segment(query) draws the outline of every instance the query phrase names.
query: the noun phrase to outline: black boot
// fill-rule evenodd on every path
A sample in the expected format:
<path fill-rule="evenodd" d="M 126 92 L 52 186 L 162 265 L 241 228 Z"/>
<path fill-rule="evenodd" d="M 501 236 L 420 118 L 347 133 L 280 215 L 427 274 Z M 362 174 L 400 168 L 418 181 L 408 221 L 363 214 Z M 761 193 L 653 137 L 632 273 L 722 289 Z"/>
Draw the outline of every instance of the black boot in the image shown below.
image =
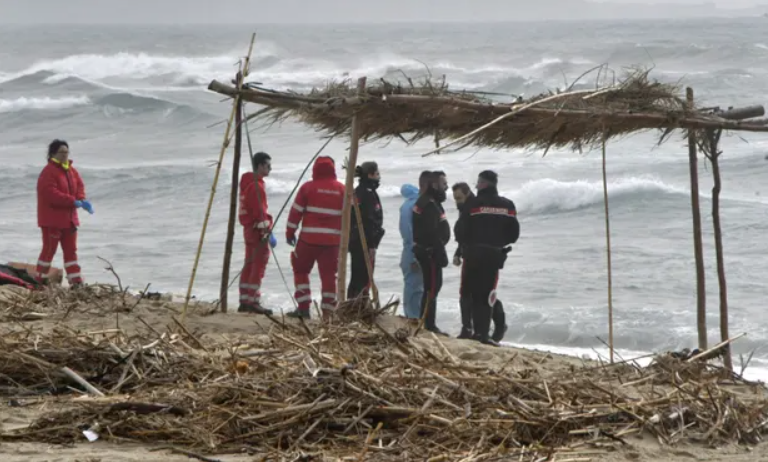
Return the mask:
<path fill-rule="evenodd" d="M 306 319 L 310 319 L 310 312 L 307 310 L 297 310 L 299 309 L 286 313 L 286 317 L 299 319 L 298 318 Z"/>
<path fill-rule="evenodd" d="M 505 315 L 502 302 L 499 300 L 497 300 L 493 307 L 492 314 L 492 318 L 494 326 L 494 330 L 491 336 L 492 340 L 496 342 L 501 342 L 504 336 L 507 331 L 508 327 L 505 322 Z"/>
<path fill-rule="evenodd" d="M 458 337 L 456 338 L 461 339 L 472 339 L 474 335 L 473 331 L 464 327 L 462 327 L 461 331 Z"/>
<path fill-rule="evenodd" d="M 489 334 L 491 319 L 491 308 L 486 301 L 478 303 L 474 303 L 472 313 L 475 336 L 474 338 L 478 341 L 485 344 L 494 344 L 498 347 L 497 343 L 490 339 Z"/>
<path fill-rule="evenodd" d="M 466 297 L 460 297 L 460 308 L 462 327 L 460 335 L 456 338 L 463 339 L 471 339 L 473 335 L 472 325 L 472 319 L 471 300 Z"/>
<path fill-rule="evenodd" d="M 273 311 L 269 309 L 263 307 L 259 304 L 251 305 L 253 304 L 241 304 L 238 308 L 238 313 L 246 313 L 268 315 L 272 315 Z"/>

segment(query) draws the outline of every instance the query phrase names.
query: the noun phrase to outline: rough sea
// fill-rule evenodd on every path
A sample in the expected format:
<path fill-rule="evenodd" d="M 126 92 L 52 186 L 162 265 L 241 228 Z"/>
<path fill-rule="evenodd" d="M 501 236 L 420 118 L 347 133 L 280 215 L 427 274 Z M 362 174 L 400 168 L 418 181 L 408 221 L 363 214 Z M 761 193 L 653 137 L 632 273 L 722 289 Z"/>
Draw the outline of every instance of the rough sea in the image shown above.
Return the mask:
<path fill-rule="evenodd" d="M 619 76 L 628 65 L 654 66 L 652 77 L 693 87 L 698 103 L 721 107 L 768 103 L 768 22 L 759 19 L 640 22 L 279 26 L 0 26 L 0 261 L 36 261 L 42 243 L 36 221 L 36 179 L 45 162 L 46 146 L 55 137 L 66 139 L 96 211 L 95 215 L 81 214 L 79 258 L 87 281 L 114 282 L 99 257 L 109 260 L 124 282 L 137 291 L 151 282 L 151 290 L 185 294 L 198 242 L 230 103 L 205 89 L 212 79 L 230 80 L 254 30 L 258 33 L 250 80 L 275 89 L 305 90 L 338 78 L 424 76 L 426 64 L 434 76 L 444 75 L 452 87 L 529 96 L 569 84 L 587 69 L 606 62 Z M 578 355 L 607 355 L 606 261 L 600 153 L 472 150 L 423 159 L 420 155 L 433 147 L 429 140 L 411 147 L 398 140 L 362 146 L 359 160 L 379 160 L 387 232 L 379 252 L 375 278 L 385 299 L 402 293 L 398 215 L 400 185 L 415 182 L 421 169 L 444 169 L 452 182 L 473 181 L 481 170 L 491 168 L 500 174 L 500 190 L 517 204 L 523 232 L 501 276 L 499 294 L 505 305 L 510 327 L 505 342 Z M 695 279 L 686 142 L 679 135 L 657 147 L 657 133 L 634 136 L 608 145 L 608 171 L 613 253 L 615 345 L 624 356 L 696 346 Z M 724 135 L 722 214 L 732 334 L 749 333 L 734 344 L 735 360 L 757 350 L 746 376 L 768 379 L 768 238 L 768 135 Z M 267 183 L 271 211 L 276 214 L 321 141 L 311 129 L 292 123 L 252 131 L 253 148 L 272 154 L 274 170 Z M 232 152 L 225 159 L 194 289 L 196 297 L 212 300 L 218 297 L 228 210 Z M 710 344 L 719 341 L 714 243 L 711 228 L 711 171 L 703 160 L 699 163 L 706 261 Z M 458 302 L 459 269 L 447 267 L 438 309 L 438 325 L 455 335 L 459 329 Z M 277 268 L 272 260 L 265 281 L 267 304 L 287 310 L 293 307 Z M 286 279 L 292 285 L 288 246 L 284 244 L 285 213 L 277 227 L 280 243 L 276 252 Z M 238 272 L 243 259 L 241 228 L 237 228 L 232 275 Z M 325 151 L 341 162 L 345 154 L 346 142 L 334 140 Z M 451 199 L 445 204 L 451 222 L 458 217 Z M 237 282 L 231 289 L 230 303 L 237 299 Z M 319 277 L 313 275 L 313 289 L 319 294 Z M 581 82 L 594 86 L 594 73 Z"/>

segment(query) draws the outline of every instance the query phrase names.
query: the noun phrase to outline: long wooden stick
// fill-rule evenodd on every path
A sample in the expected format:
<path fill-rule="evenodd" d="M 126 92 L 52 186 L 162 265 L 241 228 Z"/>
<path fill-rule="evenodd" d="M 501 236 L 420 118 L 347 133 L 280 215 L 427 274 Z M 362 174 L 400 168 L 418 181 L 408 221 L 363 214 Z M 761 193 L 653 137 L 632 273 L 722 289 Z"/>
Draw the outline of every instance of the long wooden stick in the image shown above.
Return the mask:
<path fill-rule="evenodd" d="M 223 314 L 227 312 L 229 277 L 231 266 L 232 251 L 237 213 L 239 185 L 239 169 L 241 160 L 242 144 L 242 132 L 243 128 L 241 124 L 242 114 L 242 99 L 236 98 L 235 126 L 236 125 L 231 191 L 229 216 L 222 272 L 222 276 L 220 290 L 220 309 Z M 237 74 L 236 80 L 238 86 L 242 87 L 242 83 L 244 77 L 242 71 Z"/>
<path fill-rule="evenodd" d="M 697 297 L 697 324 L 699 349 L 707 350 L 706 305 L 706 291 L 705 272 L 703 252 L 702 225 L 699 198 L 698 165 L 696 138 L 693 130 L 689 130 L 688 137 L 689 161 L 689 168 L 691 191 L 691 201 L 693 226 L 694 251 L 696 267 Z M 688 111 L 694 111 L 693 88 L 687 87 L 686 92 Z"/>
<path fill-rule="evenodd" d="M 359 120 L 357 116 L 353 116 L 351 137 L 350 144 L 350 154 L 347 166 L 344 201 L 342 216 L 342 225 L 337 278 L 337 303 L 343 302 L 346 298 L 346 271 L 351 219 L 351 206 L 354 200 L 354 173 L 357 163 L 357 159 L 359 147 Z M 366 77 L 362 77 L 358 79 L 358 92 L 362 94 L 364 92 L 366 83 Z"/>
<path fill-rule="evenodd" d="M 368 273 L 371 290 L 373 296 L 372 300 L 378 305 L 379 300 L 377 287 L 374 282 L 373 273 L 373 263 L 371 260 L 363 226 L 359 205 L 355 199 L 353 202 L 355 210 L 355 215 L 362 248 L 364 253 L 364 257 Z"/>
<path fill-rule="evenodd" d="M 67 376 L 79 384 L 84 388 L 91 394 L 96 395 L 94 396 L 105 397 L 104 393 L 99 390 L 92 385 L 68 367 L 62 367 L 60 370 Z"/>
<path fill-rule="evenodd" d="M 232 104 L 232 110 L 227 125 L 224 136 L 224 141 L 221 148 L 219 158 L 217 163 L 213 182 L 200 237 L 196 255 L 182 313 L 182 323 L 185 322 L 187 312 L 202 249 L 214 198 L 224 156 L 228 147 L 230 134 L 240 98 L 239 93 L 241 86 L 237 87 L 238 94 Z M 244 75 L 247 71 L 255 40 L 256 34 L 253 33 L 243 69 Z"/>
<path fill-rule="evenodd" d="M 610 353 L 610 363 L 613 364 L 614 360 L 613 325 L 612 283 L 612 268 L 611 247 L 610 230 L 609 203 L 607 183 L 606 154 L 606 139 L 604 138 L 602 144 L 602 172 L 605 216 L 605 229 L 607 260 L 607 276 L 608 316 L 608 341 Z"/>
<path fill-rule="evenodd" d="M 727 286 L 724 262 L 723 242 L 720 215 L 720 196 L 722 185 L 719 164 L 719 159 L 720 153 L 718 149 L 718 145 L 721 132 L 716 132 L 710 129 L 707 134 L 709 146 L 709 152 L 708 157 L 711 163 L 714 182 L 712 190 L 712 215 L 714 234 L 716 257 L 719 291 L 719 303 L 720 325 L 721 341 L 726 341 L 729 337 L 729 322 L 728 305 Z M 733 368 L 730 345 L 725 345 L 723 355 L 723 360 L 725 368 L 732 372 Z"/>

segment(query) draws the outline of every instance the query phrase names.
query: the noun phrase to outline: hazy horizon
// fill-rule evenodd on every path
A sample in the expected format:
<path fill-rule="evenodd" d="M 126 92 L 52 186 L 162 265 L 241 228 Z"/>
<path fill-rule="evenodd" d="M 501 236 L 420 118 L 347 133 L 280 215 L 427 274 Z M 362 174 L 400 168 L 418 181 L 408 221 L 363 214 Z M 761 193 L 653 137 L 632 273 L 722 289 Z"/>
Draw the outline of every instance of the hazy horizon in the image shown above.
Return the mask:
<path fill-rule="evenodd" d="M 0 0 L 0 24 L 36 25 L 59 24 L 94 25 L 98 24 L 131 25 L 175 24 L 179 25 L 256 24 L 331 24 L 444 23 L 527 22 L 553 20 L 566 21 L 652 19 L 678 19 L 711 17 L 758 16 L 763 12 L 768 12 L 768 4 L 752 0 L 723 0 L 707 1 L 687 0 L 644 2 L 633 0 L 541 0 L 533 4 L 500 0 L 484 0 L 443 2 L 438 9 L 434 3 L 426 0 L 391 0 L 387 3 L 344 0 L 328 0 L 322 3 L 303 0 L 285 0 L 276 3 L 260 4 L 251 0 L 224 0 L 216 2 L 197 0 L 166 0 L 160 1 L 138 0 L 128 3 L 115 3 L 96 0 L 71 0 L 64 2 L 49 0 L 37 0 L 33 2 L 21 2 L 17 0 Z"/>

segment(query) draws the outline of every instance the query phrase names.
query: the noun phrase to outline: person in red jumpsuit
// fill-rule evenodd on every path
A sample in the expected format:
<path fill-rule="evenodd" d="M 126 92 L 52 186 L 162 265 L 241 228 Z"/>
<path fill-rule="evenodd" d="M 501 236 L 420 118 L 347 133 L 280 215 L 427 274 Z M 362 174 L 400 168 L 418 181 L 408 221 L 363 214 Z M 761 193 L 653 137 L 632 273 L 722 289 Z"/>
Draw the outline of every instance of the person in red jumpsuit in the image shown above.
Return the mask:
<path fill-rule="evenodd" d="M 320 271 L 322 299 L 321 307 L 326 318 L 336 307 L 337 300 L 336 289 L 336 282 L 341 232 L 341 226 L 345 187 L 337 178 L 333 158 L 322 156 L 317 159 L 313 167 L 313 178 L 299 189 L 289 215 L 287 224 L 286 237 L 288 244 L 296 247 L 291 255 L 295 287 L 295 299 L 298 305 L 298 309 L 287 314 L 290 318 L 309 318 L 312 299 L 309 279 L 309 275 L 316 262 Z M 301 232 L 297 241 L 296 234 L 301 225 Z"/>
<path fill-rule="evenodd" d="M 77 229 L 80 225 L 77 209 L 81 208 L 93 215 L 93 207 L 87 199 L 83 180 L 69 158 L 69 146 L 66 141 L 55 139 L 48 147 L 48 161 L 38 178 L 37 187 L 37 205 L 38 225 L 42 230 L 43 247 L 38 260 L 36 271 L 36 279 L 43 284 L 47 283 L 53 259 L 60 243 L 64 257 L 64 266 L 70 287 L 79 287 L 84 283 L 77 255 Z"/>
<path fill-rule="evenodd" d="M 259 152 L 252 157 L 252 172 L 248 172 L 242 175 L 240 183 L 240 195 L 239 220 L 244 229 L 245 253 L 245 260 L 243 269 L 241 273 L 239 286 L 240 298 L 239 312 L 262 314 L 272 314 L 272 310 L 263 307 L 261 301 L 261 286 L 270 254 L 267 240 L 273 248 L 276 243 L 270 231 L 273 223 L 272 217 L 268 212 L 267 198 L 264 178 L 268 176 L 271 170 L 271 158 L 267 153 Z"/>

